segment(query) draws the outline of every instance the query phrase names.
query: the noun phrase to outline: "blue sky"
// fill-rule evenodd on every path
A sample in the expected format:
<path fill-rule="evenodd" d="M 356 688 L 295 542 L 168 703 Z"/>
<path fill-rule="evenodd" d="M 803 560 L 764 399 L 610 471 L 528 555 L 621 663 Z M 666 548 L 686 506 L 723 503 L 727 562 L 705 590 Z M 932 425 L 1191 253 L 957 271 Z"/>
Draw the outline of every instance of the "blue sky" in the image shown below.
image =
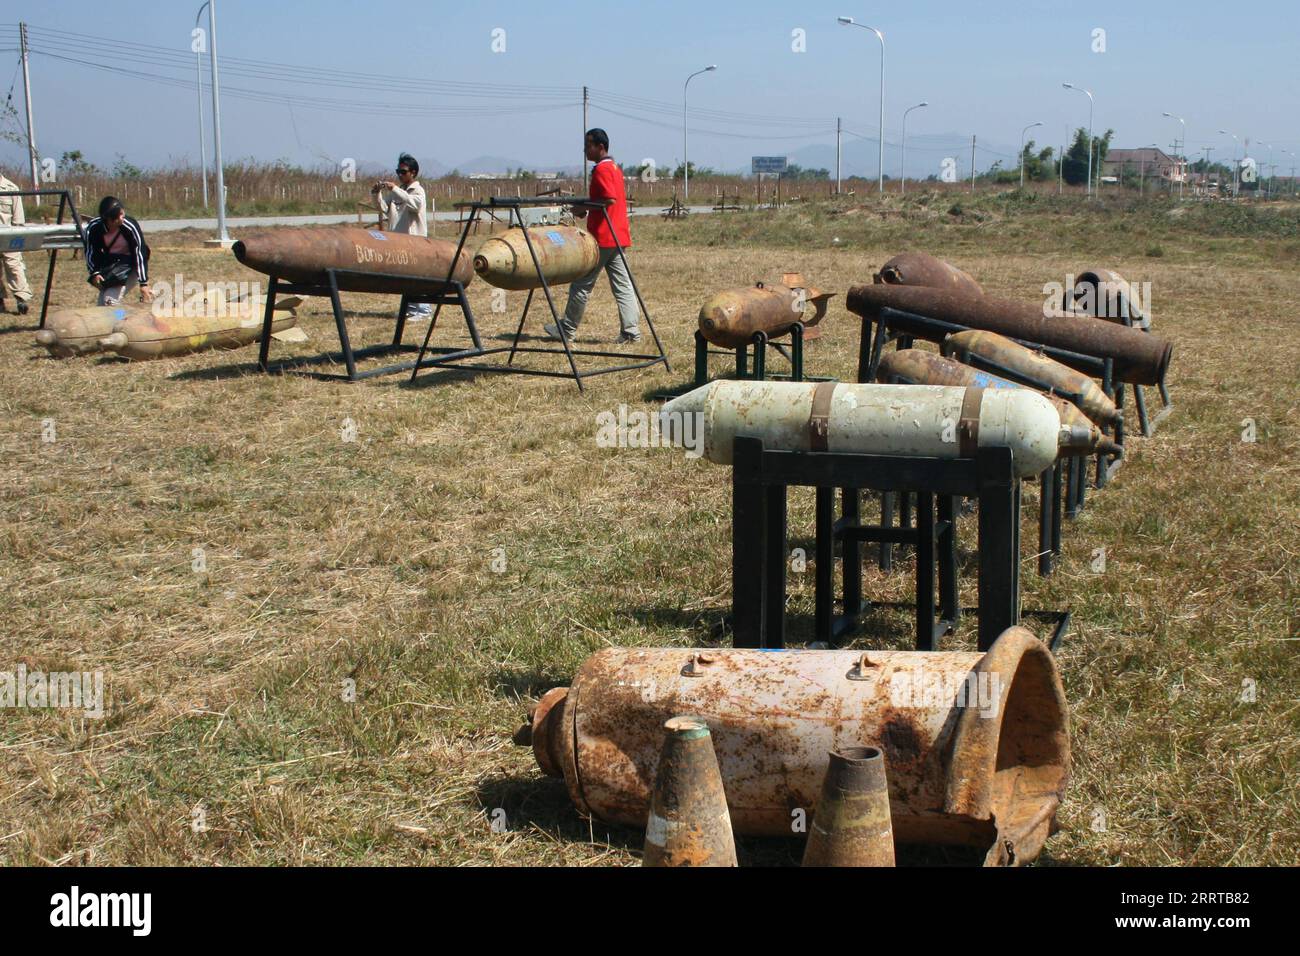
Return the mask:
<path fill-rule="evenodd" d="M 725 3 L 515 2 L 376 4 L 218 0 L 223 132 L 224 158 L 284 159 L 309 165 L 345 158 L 387 163 L 401 148 L 450 167 L 480 156 L 504 157 L 542 168 L 580 159 L 581 86 L 593 87 L 591 121 L 610 130 L 614 154 L 626 164 L 653 157 L 662 167 L 680 161 L 682 84 L 687 74 L 715 62 L 719 70 L 692 80 L 690 157 L 698 164 L 746 168 L 753 154 L 798 154 L 833 160 L 834 117 L 844 117 L 848 170 L 875 175 L 880 45 L 871 33 L 834 22 L 839 13 L 880 28 L 886 35 L 886 173 L 896 174 L 901 111 L 926 99 L 908 120 L 908 173 L 924 172 L 951 154 L 968 170 L 971 134 L 978 136 L 977 166 L 1012 165 L 1023 126 L 1041 120 L 1029 137 L 1053 146 L 1089 118 L 1087 97 L 1061 88 L 1067 80 L 1095 92 L 1097 133 L 1113 126 L 1116 146 L 1170 145 L 1181 129 L 1163 110 L 1186 117 L 1189 153 L 1211 145 L 1218 160 L 1232 153 L 1233 141 L 1219 129 L 1274 146 L 1274 161 L 1286 174 L 1300 145 L 1300 81 L 1295 70 L 1300 4 L 1272 0 L 1234 7 L 1195 0 L 1181 4 L 1019 1 L 987 7 L 968 2 L 865 3 L 860 0 Z M 14 23 L 24 18 L 32 28 L 37 142 L 43 157 L 78 148 L 103 165 L 121 153 L 139 166 L 198 159 L 195 94 L 190 32 L 199 3 L 150 0 L 5 0 L 0 7 L 0 83 L 13 78 L 17 61 Z M 176 85 L 92 69 L 86 62 L 156 74 Z M 0 161 L 21 163 L 21 148 L 4 142 Z M 393 90 L 384 80 L 391 76 L 424 82 Z M 793 52 L 795 29 L 805 30 L 806 52 Z M 1105 52 L 1092 52 L 1097 28 L 1105 30 Z M 299 67 L 349 72 L 302 77 Z M 367 116 L 368 105 L 387 104 L 389 113 Z M 255 91 L 261 101 L 234 96 L 235 89 Z M 21 82 L 12 91 L 21 109 Z"/>

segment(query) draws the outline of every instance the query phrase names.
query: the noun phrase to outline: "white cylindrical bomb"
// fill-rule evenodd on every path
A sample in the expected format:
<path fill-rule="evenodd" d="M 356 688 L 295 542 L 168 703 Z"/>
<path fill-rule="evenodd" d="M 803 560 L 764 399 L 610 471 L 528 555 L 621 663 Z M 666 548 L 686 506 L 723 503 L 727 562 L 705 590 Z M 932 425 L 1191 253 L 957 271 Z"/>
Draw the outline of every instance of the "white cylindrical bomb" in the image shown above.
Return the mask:
<path fill-rule="evenodd" d="M 949 386 L 821 383 L 833 391 L 827 412 L 825 450 L 830 452 L 944 458 L 963 458 L 962 415 L 969 388 Z M 818 383 L 766 382 L 718 380 L 668 402 L 661 411 L 661 430 L 679 444 L 703 434 L 703 456 L 717 464 L 730 464 L 735 437 L 761 438 L 768 450 L 813 451 L 813 405 Z M 1012 449 L 1016 473 L 1022 477 L 1040 473 L 1055 461 L 1060 446 L 1072 437 L 1063 431 L 1058 412 L 1044 396 L 1027 389 L 978 389 L 967 412 L 979 423 L 974 447 L 1007 447 Z"/>

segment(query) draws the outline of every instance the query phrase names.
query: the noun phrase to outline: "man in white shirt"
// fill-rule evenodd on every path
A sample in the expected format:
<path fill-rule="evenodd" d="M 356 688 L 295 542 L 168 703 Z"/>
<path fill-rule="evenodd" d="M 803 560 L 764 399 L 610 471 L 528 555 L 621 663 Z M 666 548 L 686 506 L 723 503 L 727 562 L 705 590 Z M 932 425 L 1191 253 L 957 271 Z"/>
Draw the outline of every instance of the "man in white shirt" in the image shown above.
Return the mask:
<path fill-rule="evenodd" d="M 32 294 L 27 279 L 22 254 L 18 252 L 3 252 L 0 256 L 0 277 L 4 281 L 0 286 L 0 312 L 7 312 L 6 295 L 14 296 L 18 314 L 27 314 Z M 18 196 L 0 197 L 0 226 L 21 226 L 25 224 L 22 199 Z M 15 183 L 0 175 L 0 192 L 11 192 L 20 190 Z"/>
<path fill-rule="evenodd" d="M 420 236 L 428 236 L 426 201 L 426 196 L 422 186 L 418 181 L 419 165 L 417 160 L 409 154 L 404 153 L 399 157 L 396 169 L 398 181 L 382 180 L 374 183 L 371 192 L 378 209 L 386 218 L 388 231 L 399 232 Z M 407 319 L 428 319 L 433 309 L 429 303 L 413 303 L 408 306 Z"/>

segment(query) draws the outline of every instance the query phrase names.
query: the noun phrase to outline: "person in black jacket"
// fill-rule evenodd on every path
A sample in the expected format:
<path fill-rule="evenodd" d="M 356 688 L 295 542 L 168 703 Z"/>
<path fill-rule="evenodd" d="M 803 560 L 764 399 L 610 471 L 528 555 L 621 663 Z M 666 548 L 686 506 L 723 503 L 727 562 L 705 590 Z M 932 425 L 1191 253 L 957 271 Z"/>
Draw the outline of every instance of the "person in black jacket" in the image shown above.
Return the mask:
<path fill-rule="evenodd" d="M 85 259 L 89 274 L 88 282 L 99 289 L 98 306 L 118 305 L 130 290 L 139 285 L 142 302 L 151 302 L 153 297 L 148 278 L 149 248 L 137 221 L 125 213 L 122 203 L 116 197 L 106 196 L 99 203 L 99 216 L 88 223 L 85 232 Z"/>

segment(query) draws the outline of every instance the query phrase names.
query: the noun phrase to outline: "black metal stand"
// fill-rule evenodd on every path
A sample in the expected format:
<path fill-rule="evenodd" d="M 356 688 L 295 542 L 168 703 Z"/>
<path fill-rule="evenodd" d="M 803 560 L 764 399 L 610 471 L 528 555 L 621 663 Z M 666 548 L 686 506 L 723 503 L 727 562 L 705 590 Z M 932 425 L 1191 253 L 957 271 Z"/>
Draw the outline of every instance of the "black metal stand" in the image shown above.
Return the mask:
<path fill-rule="evenodd" d="M 326 269 L 326 284 L 294 283 L 271 275 L 266 299 L 258 363 L 263 372 L 278 373 L 325 361 L 344 361 L 346 374 L 315 372 L 304 373 L 319 379 L 354 381 L 405 371 L 415 367 L 416 361 L 408 361 L 362 371 L 357 370 L 358 360 L 380 355 L 416 352 L 420 347 L 403 342 L 408 306 L 413 303 L 449 304 L 461 307 L 473 346 L 467 349 L 442 349 L 453 355 L 468 356 L 485 354 L 473 315 L 462 284 L 454 280 L 412 278 L 408 280 L 409 290 L 402 295 L 391 343 L 353 350 L 348 332 L 339 294 L 339 276 L 358 276 L 390 279 L 393 277 L 364 270 Z M 271 334 L 277 297 L 282 294 L 300 296 L 322 296 L 330 299 L 340 345 L 340 352 L 303 359 L 292 359 L 272 365 L 268 364 Z"/>
<path fill-rule="evenodd" d="M 796 382 L 804 381 L 803 372 L 803 340 L 804 326 L 802 322 L 795 322 L 787 331 L 791 338 L 789 351 L 762 331 L 754 333 L 750 342 L 731 349 L 714 349 L 698 329 L 695 334 L 694 388 L 710 382 L 708 364 L 710 355 L 735 356 L 735 379 L 766 380 L 766 352 L 769 347 L 775 350 L 789 362 L 790 370 L 788 376 L 772 375 L 773 379 L 783 378 Z M 749 357 L 751 344 L 753 348 L 753 372 L 749 368 Z"/>
<path fill-rule="evenodd" d="M 85 236 L 81 218 L 69 191 L 65 190 L 17 190 L 0 192 L 0 197 L 59 197 L 59 207 L 55 224 L 60 225 L 64 223 L 65 210 L 69 213 L 77 233 L 76 245 L 71 248 L 80 248 L 84 246 Z M 39 247 L 33 251 L 45 248 L 49 252 L 50 257 L 42 303 L 38 328 L 45 328 L 55 269 L 59 252 L 63 245 L 54 245 L 42 239 Z M 1 252 L 20 252 L 25 251 L 17 248 L 4 248 Z"/>
<path fill-rule="evenodd" d="M 955 628 L 959 618 L 956 558 L 956 497 L 973 496 L 979 498 L 979 649 L 986 650 L 1001 633 L 1021 619 L 1019 587 L 1019 522 L 1020 482 L 1014 472 L 1010 449 L 982 448 L 973 459 L 948 459 L 765 450 L 760 439 L 736 438 L 733 465 L 733 608 L 734 642 L 737 647 L 781 648 L 785 646 L 787 490 L 790 485 L 816 486 L 815 638 L 830 643 L 852 633 L 862 612 L 873 603 L 862 600 L 862 542 L 908 542 L 917 547 L 916 649 L 937 650 L 939 637 Z M 860 524 L 858 492 L 862 487 L 917 494 L 917 529 L 907 530 Z M 834 615 L 833 579 L 834 545 L 841 543 L 843 583 L 842 615 Z M 1042 612 L 1057 622 L 1051 645 L 1056 647 L 1068 626 L 1069 612 Z M 834 489 L 843 489 L 843 518 L 834 520 Z M 935 606 L 936 563 L 939 589 L 939 618 Z"/>
<path fill-rule="evenodd" d="M 447 353 L 426 359 L 426 352 L 439 352 L 428 347 L 442 306 L 438 303 L 418 356 L 412 367 L 411 383 L 415 381 L 422 369 L 454 367 L 482 371 L 572 378 L 580 390 L 584 390 L 583 378 L 647 367 L 661 363 L 670 370 L 670 364 L 627 261 L 624 249 L 615 237 L 617 253 L 628 272 L 641 312 L 644 316 L 658 354 L 633 354 L 572 348 L 567 337 L 560 335 L 560 347 L 522 346 L 520 342 L 535 290 L 530 290 L 510 346 Z M 521 229 L 552 317 L 558 329 L 561 317 L 521 213 L 521 207 L 557 204 L 555 198 L 494 198 L 468 204 L 469 214 L 462 222 L 462 230 L 452 268 L 464 248 L 470 232 L 482 211 L 508 210 L 511 226 L 517 221 Z M 560 371 L 529 368 L 513 364 L 517 353 L 564 355 L 570 371 Z M 607 209 L 610 200 L 563 199 L 558 203 L 599 213 L 613 232 Z M 580 370 L 576 360 L 580 357 L 619 358 L 632 361 L 617 365 Z M 470 362 L 464 360 L 508 352 L 506 364 Z"/>

